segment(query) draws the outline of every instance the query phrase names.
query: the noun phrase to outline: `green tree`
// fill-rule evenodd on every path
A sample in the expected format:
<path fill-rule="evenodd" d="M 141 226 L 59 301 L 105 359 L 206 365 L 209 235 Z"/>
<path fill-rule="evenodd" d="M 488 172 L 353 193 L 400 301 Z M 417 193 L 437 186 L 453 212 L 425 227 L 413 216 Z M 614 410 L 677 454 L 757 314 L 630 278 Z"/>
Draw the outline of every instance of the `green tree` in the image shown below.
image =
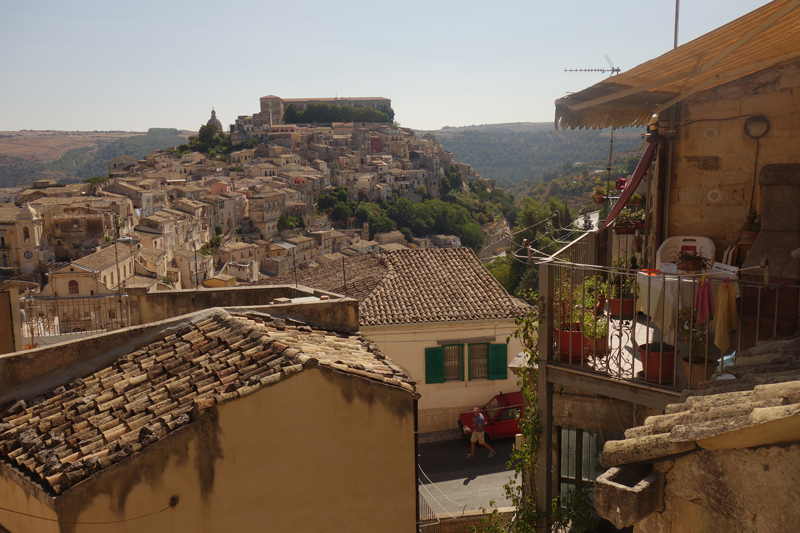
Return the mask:
<path fill-rule="evenodd" d="M 283 121 L 287 124 L 295 124 L 303 122 L 303 118 L 301 113 L 297 105 L 291 102 L 284 110 Z"/>
<path fill-rule="evenodd" d="M 395 223 L 384 214 L 382 214 L 371 222 L 370 223 L 370 238 L 373 238 L 376 233 L 385 233 L 393 231 L 397 229 Z"/>
<path fill-rule="evenodd" d="M 331 212 L 330 216 L 333 221 L 341 222 L 346 224 L 353 215 L 353 212 L 347 204 L 340 202 L 335 205 Z"/>
<path fill-rule="evenodd" d="M 215 140 L 217 133 L 217 127 L 212 124 L 207 124 L 201 126 L 199 130 L 198 137 L 198 141 L 202 144 L 207 147 L 211 147 Z"/>
<path fill-rule="evenodd" d="M 277 227 L 279 231 L 285 231 L 292 228 L 293 227 L 286 216 L 284 215 L 280 215 L 278 222 Z"/>
<path fill-rule="evenodd" d="M 391 107 L 387 104 L 383 104 L 378 107 L 378 110 L 388 117 L 389 121 L 394 121 L 395 113 Z"/>

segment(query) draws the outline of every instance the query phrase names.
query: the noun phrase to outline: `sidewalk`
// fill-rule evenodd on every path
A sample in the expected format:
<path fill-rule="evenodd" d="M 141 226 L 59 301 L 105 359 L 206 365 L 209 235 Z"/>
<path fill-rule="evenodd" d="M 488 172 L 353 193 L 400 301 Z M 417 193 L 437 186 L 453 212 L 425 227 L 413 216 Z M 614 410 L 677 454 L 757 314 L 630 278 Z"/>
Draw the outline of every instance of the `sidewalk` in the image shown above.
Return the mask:
<path fill-rule="evenodd" d="M 461 433 L 459 429 L 450 429 L 452 430 L 447 430 L 422 434 L 418 435 L 418 443 L 421 444 L 433 442 L 440 442 L 461 439 Z"/>

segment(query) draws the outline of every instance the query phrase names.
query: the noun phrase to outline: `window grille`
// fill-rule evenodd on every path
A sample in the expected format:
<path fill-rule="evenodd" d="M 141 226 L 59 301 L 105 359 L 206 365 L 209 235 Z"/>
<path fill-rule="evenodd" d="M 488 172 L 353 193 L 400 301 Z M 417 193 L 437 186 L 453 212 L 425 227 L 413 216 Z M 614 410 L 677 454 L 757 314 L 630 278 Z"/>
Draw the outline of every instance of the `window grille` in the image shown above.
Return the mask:
<path fill-rule="evenodd" d="M 469 347 L 469 379 L 484 379 L 488 377 L 488 344 L 471 344 Z"/>
<path fill-rule="evenodd" d="M 463 379 L 463 345 L 452 345 L 448 346 L 444 346 L 444 367 L 445 381 L 455 380 L 462 381 Z"/>

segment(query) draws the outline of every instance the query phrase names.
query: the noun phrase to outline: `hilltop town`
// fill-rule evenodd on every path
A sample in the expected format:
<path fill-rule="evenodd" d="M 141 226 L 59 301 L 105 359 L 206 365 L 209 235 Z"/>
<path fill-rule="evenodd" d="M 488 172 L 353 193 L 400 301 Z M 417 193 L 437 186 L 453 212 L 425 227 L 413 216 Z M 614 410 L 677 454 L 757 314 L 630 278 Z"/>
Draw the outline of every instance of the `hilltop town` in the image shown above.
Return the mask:
<path fill-rule="evenodd" d="M 498 191 L 468 164 L 460 163 L 431 134 L 420 138 L 411 130 L 386 121 L 286 124 L 283 117 L 335 108 L 357 118 L 392 118 L 391 101 L 385 98 L 322 99 L 318 100 L 282 99 L 272 95 L 260 98 L 260 112 L 238 117 L 226 133 L 214 110 L 202 131 L 187 144 L 154 152 L 141 159 L 122 155 L 107 162 L 107 177 L 96 177 L 77 184 L 62 184 L 49 180 L 35 181 L 31 187 L 0 189 L 0 271 L 3 277 L 44 282 L 43 297 L 109 295 L 134 285 L 154 290 L 225 286 L 262 281 L 291 270 L 323 265 L 364 253 L 411 248 L 456 248 L 462 245 L 461 235 L 435 233 L 436 225 L 400 229 L 392 222 L 369 225 L 372 214 L 353 217 L 353 207 L 366 203 L 423 203 L 440 197 L 442 179 L 447 193 Z M 480 232 L 469 213 L 462 209 L 473 234 L 468 244 L 488 260 L 507 246 L 508 224 L 501 216 L 479 214 Z M 58 290 L 58 279 L 67 272 L 73 282 L 75 266 L 82 268 L 88 281 Z"/>

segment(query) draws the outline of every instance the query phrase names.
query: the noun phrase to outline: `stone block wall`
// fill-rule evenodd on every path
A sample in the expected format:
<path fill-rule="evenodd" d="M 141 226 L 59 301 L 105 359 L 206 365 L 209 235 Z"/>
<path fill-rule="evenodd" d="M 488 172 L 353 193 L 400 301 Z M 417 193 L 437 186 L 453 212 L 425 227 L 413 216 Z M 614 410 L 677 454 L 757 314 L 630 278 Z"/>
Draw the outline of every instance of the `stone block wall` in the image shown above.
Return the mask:
<path fill-rule="evenodd" d="M 655 465 L 667 476 L 664 498 L 665 511 L 652 514 L 634 525 L 634 533 L 685 533 L 701 531 L 708 533 L 740 531 L 757 531 L 761 533 L 776 533 L 796 530 L 800 517 L 800 448 L 796 445 L 731 450 L 703 451 Z"/>
<path fill-rule="evenodd" d="M 718 261 L 727 247 L 737 243 L 750 206 L 754 180 L 764 165 L 775 163 L 800 163 L 800 68 L 800 61 L 792 60 L 690 97 L 681 105 L 677 121 L 670 194 L 669 235 L 702 235 L 710 237 L 715 243 Z M 744 134 L 744 123 L 752 115 L 764 115 L 770 123 L 770 131 L 757 141 Z M 756 185 L 753 203 L 759 213 L 765 207 L 761 205 L 760 185 Z M 661 115 L 662 132 L 668 129 L 668 113 Z"/>

